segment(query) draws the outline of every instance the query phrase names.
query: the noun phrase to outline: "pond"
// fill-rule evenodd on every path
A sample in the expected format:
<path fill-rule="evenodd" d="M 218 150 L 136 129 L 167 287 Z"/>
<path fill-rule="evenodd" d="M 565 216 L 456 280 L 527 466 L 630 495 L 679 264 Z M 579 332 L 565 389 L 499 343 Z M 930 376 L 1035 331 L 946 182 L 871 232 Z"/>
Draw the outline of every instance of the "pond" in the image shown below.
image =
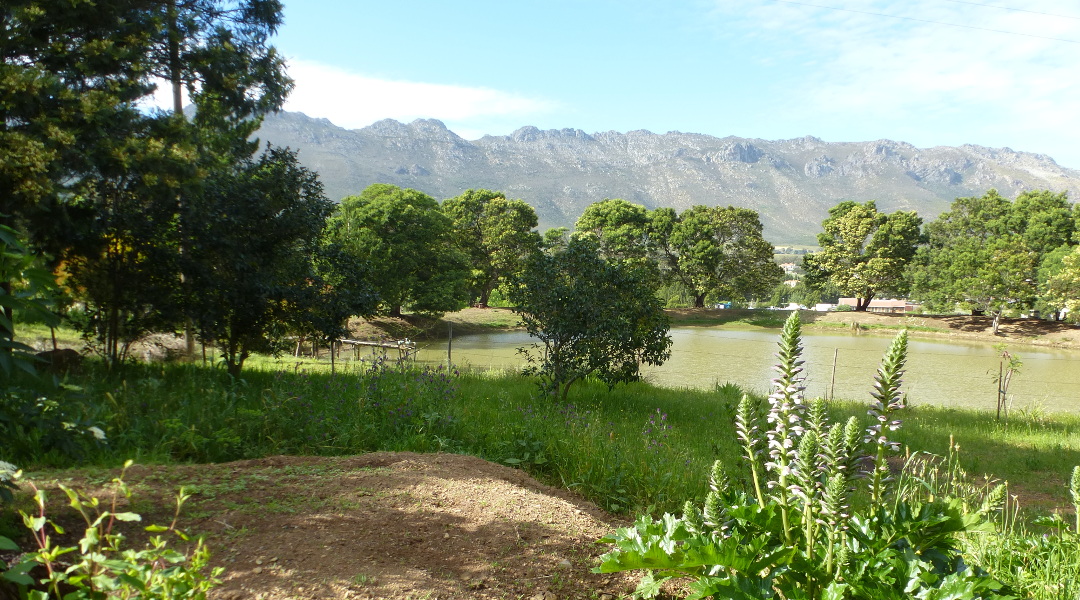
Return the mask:
<path fill-rule="evenodd" d="M 665 387 L 711 388 L 719 383 L 733 382 L 748 390 L 766 391 L 772 377 L 779 330 L 735 330 L 705 327 L 678 327 L 671 330 L 673 345 L 671 358 L 661 367 L 646 367 L 643 371 L 647 380 Z M 929 404 L 993 410 L 996 406 L 996 378 L 1000 366 L 999 353 L 991 344 L 911 338 L 903 390 L 911 404 Z M 866 334 L 804 332 L 803 339 L 807 395 L 856 400 L 868 400 L 875 371 L 892 337 Z M 1018 345 L 1009 347 L 1024 363 L 1008 390 L 1011 410 L 1043 410 L 1049 412 L 1080 412 L 1080 352 Z M 501 332 L 457 337 L 452 341 L 451 356 L 455 364 L 484 368 L 519 368 L 526 363 L 516 348 L 530 345 L 533 340 L 525 332 Z M 421 362 L 446 363 L 447 341 L 425 344 L 418 357 Z"/>

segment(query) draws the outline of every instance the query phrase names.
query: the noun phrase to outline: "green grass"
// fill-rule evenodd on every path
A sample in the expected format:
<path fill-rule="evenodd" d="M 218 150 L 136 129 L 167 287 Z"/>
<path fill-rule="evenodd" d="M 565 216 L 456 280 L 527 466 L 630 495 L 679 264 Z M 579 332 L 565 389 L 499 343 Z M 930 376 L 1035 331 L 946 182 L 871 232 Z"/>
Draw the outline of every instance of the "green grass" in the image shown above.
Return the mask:
<path fill-rule="evenodd" d="M 642 382 L 613 389 L 591 381 L 571 389 L 569 404 L 563 406 L 540 394 L 534 381 L 506 372 L 449 374 L 442 370 L 399 370 L 381 367 L 360 372 L 352 365 L 329 375 L 325 363 L 291 359 L 252 361 L 240 380 L 234 381 L 218 369 L 182 364 L 134 365 L 112 374 L 91 362 L 65 403 L 84 423 L 102 426 L 109 442 L 99 447 L 82 438 L 83 456 L 67 458 L 54 452 L 12 454 L 16 450 L 1 448 L 0 458 L 24 466 L 62 466 L 80 463 L 118 464 L 127 458 L 153 463 L 216 462 L 280 454 L 343 455 L 375 450 L 452 451 L 521 466 L 553 482 L 576 489 L 611 510 L 656 506 L 667 510 L 705 492 L 703 473 L 714 460 L 739 461 L 732 427 L 733 409 L 740 392 L 732 385 L 717 391 L 661 389 Z M 1034 508 L 1046 510 L 1069 505 L 1064 483 L 1074 465 L 1080 464 L 1080 416 L 1017 412 L 1001 423 L 990 412 L 920 406 L 906 410 L 898 439 L 910 450 L 945 454 L 951 437 L 961 444 L 964 469 L 977 476 L 986 474 L 1006 481 Z M 834 404 L 834 419 L 855 415 L 865 420 L 865 401 Z"/>
<path fill-rule="evenodd" d="M 99 445 L 83 434 L 74 454 L 41 448 L 15 455 L 14 445 L 0 445 L 0 458 L 29 469 L 86 465 L 115 466 L 130 458 L 141 464 L 219 462 L 272 455 L 348 455 L 377 450 L 462 453 L 520 467 L 549 483 L 576 490 L 606 509 L 617 512 L 680 512 L 683 501 L 705 497 L 709 467 L 716 460 L 735 465 L 741 461 L 733 429 L 734 408 L 742 392 L 731 384 L 712 391 L 663 389 L 642 382 L 609 389 L 591 381 L 573 387 L 566 405 L 539 393 L 535 381 L 507 372 L 455 373 L 440 369 L 399 370 L 381 365 L 351 366 L 331 375 L 323 362 L 260 359 L 252 361 L 240 380 L 232 380 L 221 370 L 196 364 L 139 364 L 110 373 L 91 360 L 61 404 L 76 421 L 103 427 L 109 442 Z M 991 412 L 921 406 L 905 410 L 897 439 L 912 450 L 946 455 L 951 438 L 960 444 L 961 465 L 970 475 L 1006 480 L 1025 505 L 1042 513 L 1071 506 L 1065 485 L 1073 466 L 1080 463 L 1080 416 L 1016 412 L 1005 422 L 995 421 Z M 1080 549 L 1043 541 L 1036 524 L 1016 535 L 967 541 L 967 551 L 1030 589 L 1050 589 L 1039 598 L 1053 598 L 1056 573 L 1080 572 Z M 830 416 L 837 421 L 856 414 L 867 425 L 866 400 L 834 403 Z M 1039 544 L 1022 558 L 1010 558 L 1023 544 Z M 32 477 L 63 478 L 63 472 L 48 471 Z M 285 512 L 300 509 L 290 503 L 273 508 Z M 205 493 L 224 493 L 223 483 Z"/>

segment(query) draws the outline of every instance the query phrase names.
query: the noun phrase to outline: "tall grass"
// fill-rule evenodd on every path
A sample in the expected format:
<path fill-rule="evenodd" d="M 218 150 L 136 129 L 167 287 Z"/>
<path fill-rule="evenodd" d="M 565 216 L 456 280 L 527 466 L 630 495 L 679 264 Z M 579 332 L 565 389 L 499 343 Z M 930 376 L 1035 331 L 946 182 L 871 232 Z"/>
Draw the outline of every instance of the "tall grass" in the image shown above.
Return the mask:
<path fill-rule="evenodd" d="M 77 461 L 119 465 L 127 457 L 143 462 L 215 462 L 279 454 L 340 455 L 381 449 L 460 452 L 517 465 L 581 492 L 611 509 L 678 507 L 684 499 L 703 495 L 707 488 L 697 475 L 715 460 L 739 461 L 732 434 L 734 408 L 742 391 L 730 385 L 711 391 L 659 388 L 640 382 L 611 390 L 592 381 L 576 389 L 565 406 L 541 394 L 533 381 L 508 372 L 457 373 L 443 369 L 398 369 L 374 358 L 333 376 L 312 364 L 291 364 L 287 370 L 251 369 L 236 381 L 219 369 L 180 364 L 133 365 L 112 373 L 92 364 L 73 382 L 82 390 L 63 401 L 79 408 L 79 421 L 103 428 L 108 442 L 90 449 Z M 946 454 L 951 436 L 964 446 L 965 469 L 977 476 L 989 474 L 1010 482 L 1011 489 L 1031 499 L 1028 504 L 1044 510 L 1069 505 L 1064 482 L 1073 465 L 1080 464 L 1080 416 L 1019 414 L 1006 423 L 993 420 L 991 413 L 919 406 L 908 410 L 897 441 L 911 449 Z M 0 444 L 0 459 L 25 466 L 74 464 L 76 460 L 12 449 Z M 866 402 L 833 403 L 830 417 L 839 422 L 853 415 L 865 420 Z"/>
<path fill-rule="evenodd" d="M 76 391 L 33 391 L 55 397 L 81 423 L 102 428 L 106 442 L 83 435 L 81 455 L 66 454 L 54 448 L 19 449 L 0 443 L 0 459 L 25 468 L 87 464 L 118 465 L 130 457 L 142 463 L 217 462 L 279 454 L 346 455 L 375 450 L 462 452 L 525 469 L 548 482 L 576 490 L 612 512 L 677 511 L 687 499 L 703 500 L 709 489 L 704 476 L 714 461 L 740 461 L 733 422 L 741 389 L 729 384 L 710 391 L 659 388 L 641 382 L 612 389 L 596 382 L 584 382 L 564 405 L 540 393 L 534 381 L 509 372 L 461 373 L 444 368 L 398 369 L 374 357 L 335 375 L 314 364 L 290 361 L 287 368 L 257 363 L 238 380 L 215 368 L 182 364 L 132 365 L 110 372 L 92 362 L 67 384 Z M 950 435 L 962 446 L 963 467 L 978 480 L 984 473 L 1009 484 L 1010 494 L 1019 494 L 1023 503 L 1045 511 L 1070 506 L 1066 478 L 1074 465 L 1080 464 L 1080 416 L 1015 413 L 1008 422 L 996 422 L 991 412 L 922 407 L 907 409 L 897 441 L 910 448 L 945 455 L 951 450 Z M 973 537 L 964 542 L 970 559 L 1038 599 L 1076 597 L 1080 567 L 1080 544 L 1061 526 L 1045 528 L 1033 520 L 1014 521 L 1005 535 Z M 866 427 L 868 399 L 830 405 L 830 419 L 836 423 L 856 415 Z M 734 481 L 747 490 L 751 481 Z M 1059 574 L 1071 583 L 1059 585 Z"/>

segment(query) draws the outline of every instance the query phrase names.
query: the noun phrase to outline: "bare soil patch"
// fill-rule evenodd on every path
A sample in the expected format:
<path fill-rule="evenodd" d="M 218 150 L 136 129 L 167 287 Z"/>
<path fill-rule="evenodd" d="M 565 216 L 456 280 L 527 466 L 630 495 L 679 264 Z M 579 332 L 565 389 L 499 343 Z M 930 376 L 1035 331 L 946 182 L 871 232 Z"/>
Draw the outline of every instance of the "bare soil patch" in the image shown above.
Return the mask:
<path fill-rule="evenodd" d="M 845 312 L 800 311 L 801 320 L 806 326 L 833 329 L 846 328 L 858 331 L 908 328 L 913 336 L 946 338 L 994 343 L 1021 344 L 1080 349 L 1080 327 L 1068 323 L 1026 318 L 1001 318 L 998 335 L 993 334 L 993 318 L 988 316 L 950 315 L 912 315 L 849 311 Z M 788 311 L 778 311 L 735 309 L 676 309 L 667 311 L 677 325 L 752 327 L 778 327 L 788 315 Z"/>
<path fill-rule="evenodd" d="M 205 533 L 215 564 L 226 568 L 223 584 L 210 596 L 219 600 L 309 598 L 536 598 L 544 600 L 617 596 L 633 590 L 636 581 L 627 576 L 598 575 L 589 572 L 606 548 L 595 541 L 623 523 L 569 492 L 541 484 L 523 472 L 469 456 L 380 452 L 345 458 L 277 457 L 213 465 L 132 467 L 126 477 L 135 494 L 135 509 L 147 522 L 168 523 L 171 519 L 170 501 L 181 484 L 194 493 L 181 518 L 181 528 L 192 533 Z M 96 490 L 118 472 L 64 471 L 64 484 Z M 55 481 L 35 480 L 49 491 L 53 513 L 69 521 Z"/>
<path fill-rule="evenodd" d="M 367 319 L 359 318 L 352 319 L 349 324 L 350 336 L 354 339 L 369 341 L 380 341 L 395 340 L 407 338 L 416 340 L 443 339 L 451 335 L 462 335 L 520 328 L 519 318 L 510 308 L 468 308 L 452 313 L 448 313 L 438 320 L 417 315 L 405 315 L 401 317 L 378 316 Z"/>
<path fill-rule="evenodd" d="M 997 336 L 993 332 L 993 317 L 960 315 L 901 315 L 851 311 L 853 312 L 803 312 L 804 322 L 813 324 L 845 325 L 849 326 L 898 328 L 909 327 L 913 336 L 943 337 L 992 343 L 1023 344 L 1080 349 L 1080 327 L 1064 322 L 1058 322 L 1039 319 L 1002 318 Z"/>

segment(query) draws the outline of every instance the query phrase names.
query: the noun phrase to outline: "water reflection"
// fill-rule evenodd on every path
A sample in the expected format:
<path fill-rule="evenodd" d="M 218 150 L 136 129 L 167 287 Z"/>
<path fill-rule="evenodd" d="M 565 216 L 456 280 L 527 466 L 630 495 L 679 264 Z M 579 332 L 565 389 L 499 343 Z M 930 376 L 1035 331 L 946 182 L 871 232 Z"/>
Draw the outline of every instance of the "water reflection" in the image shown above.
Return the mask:
<path fill-rule="evenodd" d="M 681 327 L 670 331 L 674 342 L 671 359 L 661 367 L 644 369 L 645 376 L 656 384 L 669 387 L 707 388 L 729 381 L 751 389 L 766 390 L 773 375 L 778 331 L 741 331 L 701 327 Z M 998 353 L 991 345 L 970 342 L 911 339 L 905 387 L 910 402 L 992 409 L 997 405 L 994 378 L 998 372 Z M 868 335 L 803 333 L 807 395 L 827 395 L 831 389 L 836 398 L 868 400 L 874 374 L 891 337 Z M 1013 410 L 1036 406 L 1051 412 L 1080 412 L 1080 352 L 1020 346 L 1010 348 L 1025 363 L 1009 389 Z M 451 355 L 455 364 L 497 368 L 519 369 L 525 362 L 515 349 L 532 342 L 525 332 L 502 332 L 454 338 Z M 420 353 L 420 360 L 435 363 L 446 361 L 446 341 L 427 345 Z M 835 378 L 833 382 L 833 353 L 836 357 Z"/>

